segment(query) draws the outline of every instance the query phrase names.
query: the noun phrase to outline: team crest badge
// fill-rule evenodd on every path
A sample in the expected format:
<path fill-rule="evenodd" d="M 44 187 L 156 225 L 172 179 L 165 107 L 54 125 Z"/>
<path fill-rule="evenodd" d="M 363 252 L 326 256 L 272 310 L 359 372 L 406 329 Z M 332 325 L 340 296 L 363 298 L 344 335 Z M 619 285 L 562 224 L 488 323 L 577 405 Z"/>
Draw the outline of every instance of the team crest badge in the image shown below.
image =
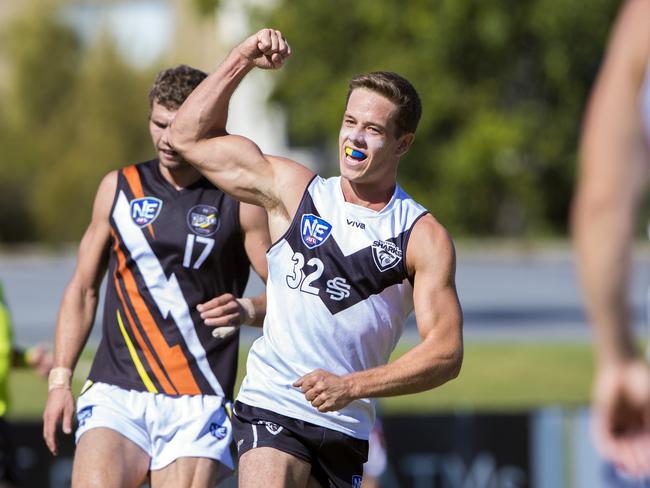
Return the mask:
<path fill-rule="evenodd" d="M 212 436 L 214 436 L 216 439 L 221 440 L 225 438 L 227 434 L 227 427 L 226 427 L 215 422 L 212 422 L 209 427 L 209 430 Z"/>
<path fill-rule="evenodd" d="M 200 204 L 191 208 L 187 215 L 187 223 L 190 229 L 196 234 L 204 236 L 209 236 L 215 233 L 219 227 L 220 221 L 218 212 L 216 208 L 212 206 Z"/>
<path fill-rule="evenodd" d="M 77 417 L 78 422 L 79 426 L 84 426 L 87 420 L 91 417 L 92 417 L 94 405 L 90 405 L 83 408 L 78 412 Z"/>
<path fill-rule="evenodd" d="M 317 247 L 324 243 L 331 233 L 332 225 L 325 220 L 312 214 L 303 214 L 301 221 L 301 237 L 304 244 L 310 249 Z"/>
<path fill-rule="evenodd" d="M 283 427 L 278 425 L 278 424 L 268 421 L 262 421 L 262 422 L 265 426 L 266 430 L 271 434 L 275 436 L 280 433 L 283 429 Z"/>
<path fill-rule="evenodd" d="M 378 269 L 383 272 L 397 265 L 402 260 L 402 251 L 398 246 L 391 242 L 387 241 L 383 241 L 375 240 L 372 245 L 372 253 L 374 261 Z"/>
<path fill-rule="evenodd" d="M 352 478 L 352 488 L 361 488 L 362 484 L 362 476 L 358 475 L 354 475 Z"/>
<path fill-rule="evenodd" d="M 130 202 L 130 210 L 133 221 L 140 228 L 144 227 L 152 223 L 159 215 L 162 208 L 162 202 L 160 199 L 153 197 L 144 197 L 142 198 L 135 199 Z"/>

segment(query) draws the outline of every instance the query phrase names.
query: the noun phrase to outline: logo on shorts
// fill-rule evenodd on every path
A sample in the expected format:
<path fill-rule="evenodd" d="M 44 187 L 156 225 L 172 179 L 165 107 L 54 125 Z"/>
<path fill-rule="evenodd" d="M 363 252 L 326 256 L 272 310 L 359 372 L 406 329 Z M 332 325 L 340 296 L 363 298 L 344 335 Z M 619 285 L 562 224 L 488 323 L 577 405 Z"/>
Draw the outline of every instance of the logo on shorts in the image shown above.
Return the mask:
<path fill-rule="evenodd" d="M 317 247 L 324 243 L 331 233 L 332 225 L 325 220 L 312 214 L 303 214 L 301 221 L 301 235 L 303 243 L 310 249 Z"/>
<path fill-rule="evenodd" d="M 278 424 L 268 421 L 259 421 L 258 424 L 263 424 L 268 432 L 273 435 L 278 435 L 283 429 L 283 427 L 278 425 Z"/>
<path fill-rule="evenodd" d="M 361 488 L 362 482 L 362 476 L 358 475 L 354 475 L 352 478 L 352 488 Z"/>
<path fill-rule="evenodd" d="M 84 426 L 87 420 L 91 417 L 92 417 L 94 405 L 90 405 L 83 408 L 77 413 L 77 418 L 79 425 L 80 426 Z"/>
<path fill-rule="evenodd" d="M 228 430 L 227 427 L 226 427 L 215 422 L 212 422 L 209 427 L 210 432 L 216 439 L 221 440 L 225 438 L 227 434 Z"/>
<path fill-rule="evenodd" d="M 372 245 L 372 254 L 376 265 L 379 270 L 383 272 L 397 265 L 402 260 L 402 251 L 398 246 L 391 242 L 387 241 L 383 241 L 375 240 Z"/>
<path fill-rule="evenodd" d="M 187 215 L 187 223 L 190 229 L 195 233 L 204 236 L 209 236 L 215 233 L 219 227 L 220 221 L 217 209 L 212 206 L 200 204 L 195 206 L 190 209 Z"/>
<path fill-rule="evenodd" d="M 132 219 L 137 226 L 141 228 L 150 224 L 159 216 L 162 206 L 162 202 L 160 199 L 152 197 L 144 197 L 142 198 L 135 199 L 130 202 L 130 210 Z"/>

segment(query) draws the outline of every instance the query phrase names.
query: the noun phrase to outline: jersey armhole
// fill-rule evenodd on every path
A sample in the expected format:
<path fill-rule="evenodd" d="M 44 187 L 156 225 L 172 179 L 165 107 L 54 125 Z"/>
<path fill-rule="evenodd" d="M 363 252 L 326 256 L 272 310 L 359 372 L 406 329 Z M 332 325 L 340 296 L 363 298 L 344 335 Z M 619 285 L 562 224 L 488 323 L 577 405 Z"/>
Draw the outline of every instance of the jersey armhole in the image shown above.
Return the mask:
<path fill-rule="evenodd" d="M 282 242 L 294 229 L 296 225 L 296 218 L 306 199 L 310 188 L 314 181 L 319 175 L 315 173 L 306 186 L 299 204 L 296 210 L 296 212 L 292 217 L 291 222 L 284 234 L 279 237 L 276 241 L 271 244 L 267 251 L 267 254 L 276 247 L 278 243 Z"/>
<path fill-rule="evenodd" d="M 406 258 L 409 240 L 410 241 L 412 230 L 416 224 L 421 218 L 430 213 L 430 212 L 426 210 L 419 214 L 415 219 L 410 227 L 406 233 L 404 237 L 403 252 L 404 258 L 401 264 L 404 277 L 408 280 L 413 288 L 414 284 L 412 277 L 409 276 L 408 271 L 406 264 Z"/>
<path fill-rule="evenodd" d="M 116 188 L 114 193 L 109 215 L 109 224 L 111 223 L 117 202 L 117 200 L 121 190 L 121 180 L 128 188 L 128 182 L 126 182 L 126 178 L 123 172 L 125 168 L 120 168 L 117 172 Z M 137 165 L 132 165 L 137 170 Z"/>

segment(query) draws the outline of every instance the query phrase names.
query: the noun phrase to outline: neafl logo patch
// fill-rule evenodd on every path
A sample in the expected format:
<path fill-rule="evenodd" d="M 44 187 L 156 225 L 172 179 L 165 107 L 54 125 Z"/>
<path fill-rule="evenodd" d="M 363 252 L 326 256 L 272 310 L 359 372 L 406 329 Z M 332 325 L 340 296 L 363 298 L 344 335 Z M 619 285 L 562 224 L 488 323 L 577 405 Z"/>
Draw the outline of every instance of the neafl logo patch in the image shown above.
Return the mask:
<path fill-rule="evenodd" d="M 317 247 L 324 243 L 331 233 L 332 225 L 323 219 L 312 214 L 303 214 L 301 221 L 301 235 L 303 243 L 310 249 Z"/>
<path fill-rule="evenodd" d="M 227 427 L 224 426 L 220 424 L 214 422 L 209 425 L 209 430 L 212 435 L 213 436 L 219 440 L 221 440 L 225 438 L 227 434 L 228 430 Z"/>
<path fill-rule="evenodd" d="M 402 260 L 402 250 L 392 242 L 375 240 L 372 245 L 372 254 L 377 268 L 382 272 L 394 267 Z"/>
<path fill-rule="evenodd" d="M 152 197 L 144 197 L 142 198 L 135 199 L 130 202 L 130 210 L 133 221 L 140 228 L 144 227 L 150 224 L 159 216 L 162 206 L 162 202 L 160 199 Z"/>
<path fill-rule="evenodd" d="M 78 422 L 80 426 L 84 426 L 87 420 L 92 417 L 93 413 L 94 405 L 90 405 L 83 408 L 78 412 L 77 417 Z"/>

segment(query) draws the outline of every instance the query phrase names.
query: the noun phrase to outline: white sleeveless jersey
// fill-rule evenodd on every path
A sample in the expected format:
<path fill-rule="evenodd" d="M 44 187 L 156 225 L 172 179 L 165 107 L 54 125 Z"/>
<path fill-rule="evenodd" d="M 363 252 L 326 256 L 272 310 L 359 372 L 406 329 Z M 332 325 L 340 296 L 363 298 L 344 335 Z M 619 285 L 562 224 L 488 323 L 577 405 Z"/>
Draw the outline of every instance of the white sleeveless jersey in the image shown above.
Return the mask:
<path fill-rule="evenodd" d="M 368 398 L 354 401 L 340 411 L 321 413 L 308 402 L 301 391 L 291 385 L 302 376 L 318 368 L 342 375 L 386 364 L 401 335 L 407 318 L 413 309 L 412 288 L 405 266 L 406 250 L 411 230 L 416 221 L 428 212 L 397 185 L 392 200 L 379 212 L 344 201 L 339 177 L 326 179 L 316 176 L 309 184 L 288 231 L 268 251 L 267 311 L 263 335 L 252 345 L 247 362 L 247 373 L 237 399 L 244 403 L 345 433 L 356 438 L 367 439 L 374 420 L 374 405 Z"/>

